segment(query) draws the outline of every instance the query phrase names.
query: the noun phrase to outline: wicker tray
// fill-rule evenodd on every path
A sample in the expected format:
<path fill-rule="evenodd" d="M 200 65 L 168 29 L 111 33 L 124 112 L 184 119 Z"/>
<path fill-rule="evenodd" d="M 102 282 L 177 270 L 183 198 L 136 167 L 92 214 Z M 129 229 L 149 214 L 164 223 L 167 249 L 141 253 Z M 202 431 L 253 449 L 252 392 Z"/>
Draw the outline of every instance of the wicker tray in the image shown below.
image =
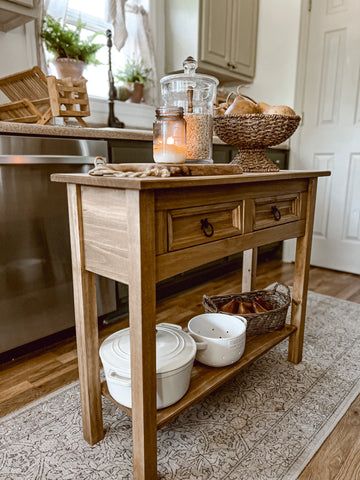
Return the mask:
<path fill-rule="evenodd" d="M 219 116 L 214 118 L 214 129 L 219 138 L 226 143 L 237 147 L 239 151 L 231 163 L 239 163 L 243 168 L 244 172 L 263 172 L 278 171 L 279 169 L 267 156 L 265 151 L 266 147 L 278 145 L 288 139 L 296 130 L 301 120 L 300 116 L 296 116 L 257 114 L 245 114 L 237 116 Z"/>
<path fill-rule="evenodd" d="M 273 309 L 266 312 L 249 314 L 244 314 L 238 315 L 246 318 L 248 323 L 247 330 L 247 336 L 257 335 L 273 331 L 282 329 L 285 324 L 287 313 L 291 300 L 291 296 L 289 287 L 280 283 L 276 283 L 273 287 L 263 290 L 257 290 L 238 294 L 234 294 L 210 296 L 204 295 L 203 300 L 203 305 L 206 312 L 215 313 L 220 312 L 219 306 L 223 305 L 232 300 L 241 300 L 250 301 L 256 298 L 260 298 L 268 302 L 273 305 Z M 230 315 L 235 315 L 227 312 L 225 312 Z"/>

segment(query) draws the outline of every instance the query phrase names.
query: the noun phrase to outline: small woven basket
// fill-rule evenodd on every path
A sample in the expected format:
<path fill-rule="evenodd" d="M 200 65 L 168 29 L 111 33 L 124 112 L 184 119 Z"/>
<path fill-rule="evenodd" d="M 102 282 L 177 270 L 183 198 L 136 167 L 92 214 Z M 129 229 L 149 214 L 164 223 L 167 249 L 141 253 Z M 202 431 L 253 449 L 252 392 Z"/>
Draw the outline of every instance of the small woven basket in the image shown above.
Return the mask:
<path fill-rule="evenodd" d="M 235 163 L 240 164 L 243 168 L 244 172 L 261 172 L 278 171 L 279 169 L 267 156 L 265 151 L 266 147 L 278 145 L 288 139 L 295 131 L 300 123 L 301 117 L 296 115 L 292 116 L 273 114 L 244 114 L 237 116 L 219 116 L 214 118 L 214 128 L 215 132 L 222 141 L 238 148 L 238 153 L 231 163 Z"/>
<path fill-rule="evenodd" d="M 252 301 L 260 298 L 273 306 L 273 309 L 266 312 L 247 314 L 234 314 L 223 312 L 229 315 L 240 316 L 246 318 L 247 322 L 247 336 L 259 335 L 283 328 L 285 324 L 287 313 L 291 300 L 291 296 L 289 287 L 280 283 L 276 283 L 273 287 L 263 290 L 257 290 L 238 294 L 234 294 L 210 296 L 203 295 L 203 304 L 205 312 L 214 313 L 222 312 L 219 307 L 232 300 Z"/>

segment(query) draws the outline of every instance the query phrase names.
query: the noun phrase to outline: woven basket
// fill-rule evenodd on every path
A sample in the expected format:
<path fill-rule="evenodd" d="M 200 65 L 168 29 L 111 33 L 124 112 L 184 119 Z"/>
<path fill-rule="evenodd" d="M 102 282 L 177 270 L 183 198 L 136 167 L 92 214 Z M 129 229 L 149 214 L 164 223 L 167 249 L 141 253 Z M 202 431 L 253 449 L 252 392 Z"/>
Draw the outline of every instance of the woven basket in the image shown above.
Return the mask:
<path fill-rule="evenodd" d="M 204 295 L 203 300 L 203 305 L 206 312 L 213 313 L 221 312 L 219 307 L 234 299 L 236 300 L 251 301 L 259 297 L 273 306 L 273 309 L 266 312 L 249 314 L 236 315 L 226 312 L 229 315 L 240 316 L 246 318 L 247 322 L 247 336 L 258 335 L 276 330 L 280 330 L 284 327 L 288 310 L 291 300 L 291 296 L 289 287 L 280 283 L 276 283 L 273 287 L 263 290 L 257 290 L 238 294 L 234 294 L 210 296 Z"/>
<path fill-rule="evenodd" d="M 296 116 L 257 114 L 245 114 L 237 116 L 219 116 L 214 118 L 214 129 L 219 138 L 226 143 L 237 147 L 239 151 L 231 163 L 241 164 L 243 168 L 244 172 L 259 172 L 278 171 L 279 169 L 267 156 L 265 150 L 267 147 L 277 145 L 288 139 L 296 130 L 300 122 L 301 116 Z"/>

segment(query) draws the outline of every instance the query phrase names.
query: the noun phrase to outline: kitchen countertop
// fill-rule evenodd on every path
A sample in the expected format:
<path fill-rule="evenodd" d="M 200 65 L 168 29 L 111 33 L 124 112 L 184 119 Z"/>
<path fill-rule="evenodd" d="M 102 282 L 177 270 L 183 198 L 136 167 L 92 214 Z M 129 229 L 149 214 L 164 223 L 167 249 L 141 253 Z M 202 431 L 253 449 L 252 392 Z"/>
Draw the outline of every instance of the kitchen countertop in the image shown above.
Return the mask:
<path fill-rule="evenodd" d="M 153 137 L 153 130 L 120 129 L 105 127 L 89 127 L 71 126 L 49 125 L 42 125 L 22 123 L 4 122 L 0 121 L 0 135 L 38 136 L 43 137 L 55 137 L 83 139 L 102 140 L 124 140 L 147 141 L 152 141 Z M 287 141 L 273 148 L 289 150 L 289 141 Z M 226 145 L 215 135 L 212 143 L 220 145 Z"/>

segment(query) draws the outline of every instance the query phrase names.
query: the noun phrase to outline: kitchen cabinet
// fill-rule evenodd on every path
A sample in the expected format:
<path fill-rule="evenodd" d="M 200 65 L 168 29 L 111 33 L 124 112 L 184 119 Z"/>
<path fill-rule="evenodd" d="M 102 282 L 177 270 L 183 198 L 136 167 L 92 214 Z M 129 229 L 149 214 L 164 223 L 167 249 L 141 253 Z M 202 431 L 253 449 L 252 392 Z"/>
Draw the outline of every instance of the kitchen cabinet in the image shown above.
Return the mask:
<path fill-rule="evenodd" d="M 37 9 L 34 5 L 34 0 L 0 0 L 0 31 L 6 32 L 18 27 L 30 21 L 35 19 L 37 15 Z"/>
<path fill-rule="evenodd" d="M 258 0 L 233 0 L 232 13 L 231 44 L 231 53 L 230 57 L 231 67 L 237 74 L 253 78 L 255 74 L 256 51 L 257 39 L 258 7 Z"/>
<path fill-rule="evenodd" d="M 214 0 L 208 0 L 201 3 L 201 44 L 199 60 L 216 66 L 228 70 L 231 64 L 231 40 L 232 21 L 231 17 L 233 0 L 226 0 L 222 2 Z"/>
<path fill-rule="evenodd" d="M 203 0 L 194 1 L 184 0 L 166 0 L 165 9 L 166 61 L 166 72 L 182 70 L 182 61 L 190 54 L 199 61 L 199 71 L 212 74 L 224 81 L 240 81 L 244 83 L 249 82 L 253 79 L 255 73 L 258 9 L 258 0 Z M 185 19 L 185 12 L 188 12 L 188 20 Z"/>

